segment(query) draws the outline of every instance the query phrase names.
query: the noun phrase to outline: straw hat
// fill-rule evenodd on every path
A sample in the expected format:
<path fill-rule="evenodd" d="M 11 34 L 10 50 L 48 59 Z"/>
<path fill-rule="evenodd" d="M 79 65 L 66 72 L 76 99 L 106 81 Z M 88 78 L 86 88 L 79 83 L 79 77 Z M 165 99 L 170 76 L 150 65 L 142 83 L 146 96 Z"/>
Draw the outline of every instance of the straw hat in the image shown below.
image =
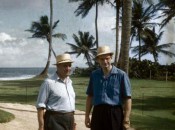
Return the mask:
<path fill-rule="evenodd" d="M 110 46 L 100 46 L 102 47 L 98 47 L 97 51 L 97 55 L 96 58 L 101 55 L 108 54 L 109 54 L 113 55 L 113 51 L 112 53 L 109 47 Z"/>
<path fill-rule="evenodd" d="M 54 65 L 62 63 L 72 63 L 73 61 L 71 59 L 70 54 L 60 54 L 62 55 L 58 55 L 56 58 L 56 64 L 54 64 Z"/>

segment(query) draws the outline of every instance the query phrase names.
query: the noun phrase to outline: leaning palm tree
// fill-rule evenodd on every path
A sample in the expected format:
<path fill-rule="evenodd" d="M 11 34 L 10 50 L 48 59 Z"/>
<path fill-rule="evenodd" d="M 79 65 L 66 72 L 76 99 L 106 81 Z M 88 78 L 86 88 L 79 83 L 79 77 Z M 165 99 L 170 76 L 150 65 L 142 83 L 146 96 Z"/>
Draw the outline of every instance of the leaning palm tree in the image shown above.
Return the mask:
<path fill-rule="evenodd" d="M 151 28 L 159 24 L 155 22 L 151 22 L 151 20 L 155 17 L 155 13 L 154 10 L 153 5 L 149 5 L 149 6 L 145 8 L 144 6 L 144 2 L 138 1 L 133 1 L 132 14 L 133 15 L 132 18 L 131 36 L 131 44 L 132 42 L 134 37 L 135 37 L 137 41 L 138 39 L 140 51 L 141 53 L 141 35 L 143 35 L 147 32 L 144 31 L 145 28 Z M 139 60 L 141 60 L 141 56 L 139 52 Z"/>
<path fill-rule="evenodd" d="M 99 45 L 98 40 L 98 23 L 97 25 L 98 21 L 98 5 L 103 5 L 105 1 L 106 2 L 109 0 L 69 0 L 72 1 L 82 1 L 75 12 L 76 16 L 82 15 L 82 17 L 83 19 L 86 15 L 87 17 L 87 15 L 94 5 L 95 7 L 95 11 L 96 9 L 95 14 L 95 26 L 96 40 L 96 47 L 98 48 Z"/>
<path fill-rule="evenodd" d="M 159 54 L 167 55 L 167 56 L 171 57 L 175 56 L 175 53 L 173 53 L 167 50 L 167 49 L 173 45 L 175 45 L 175 43 L 168 43 L 160 44 L 160 41 L 163 35 L 163 31 L 158 34 L 158 36 L 155 32 L 155 31 L 154 27 L 152 30 L 148 29 L 144 30 L 148 32 L 146 33 L 149 34 L 149 35 L 142 37 L 142 39 L 144 43 L 141 47 L 141 56 L 143 56 L 149 54 L 153 55 L 153 57 L 156 64 L 158 62 L 158 58 Z M 132 52 L 137 54 L 134 56 L 138 55 L 138 46 L 136 47 L 132 50 Z"/>
<path fill-rule="evenodd" d="M 114 0 L 114 2 L 112 3 L 111 4 L 109 0 L 109 2 L 113 8 L 113 5 L 116 9 L 116 43 L 115 48 L 116 46 L 115 51 L 114 65 L 117 66 L 118 62 L 118 59 L 119 55 L 118 57 L 119 53 L 119 29 L 120 15 L 120 10 L 122 6 L 122 0 Z M 114 3 L 116 3 L 116 5 L 112 4 Z"/>
<path fill-rule="evenodd" d="M 51 50 L 56 58 L 56 55 L 52 47 L 51 42 L 50 27 L 50 25 L 48 21 L 48 17 L 45 15 L 46 16 L 41 16 L 40 19 L 40 21 L 35 22 L 37 21 L 32 22 L 31 28 L 25 31 L 28 31 L 32 33 L 33 33 L 32 37 L 29 38 L 40 38 L 45 39 L 47 40 L 49 44 L 48 57 L 47 63 L 44 69 L 41 73 L 40 75 L 47 75 L 47 72 L 50 64 L 51 54 Z M 65 40 L 66 39 L 66 35 L 61 33 L 55 33 L 57 34 L 52 34 L 52 37 L 58 38 L 62 38 L 62 40 Z M 53 25 L 52 28 L 54 30 L 56 28 L 59 21 L 58 19 Z"/>
<path fill-rule="evenodd" d="M 88 66 L 91 67 L 93 66 L 92 58 L 93 60 L 96 54 L 96 50 L 95 45 L 96 47 L 96 41 L 94 41 L 94 37 L 93 36 L 88 33 L 90 32 L 84 32 L 84 33 L 80 31 L 78 32 L 79 36 L 79 38 L 77 35 L 73 34 L 73 37 L 75 42 L 74 44 L 70 43 L 65 43 L 67 44 L 71 47 L 72 51 L 71 52 L 67 52 L 67 53 L 72 54 L 77 54 L 77 57 L 81 55 L 82 53 L 84 56 L 84 57 L 87 61 Z"/>

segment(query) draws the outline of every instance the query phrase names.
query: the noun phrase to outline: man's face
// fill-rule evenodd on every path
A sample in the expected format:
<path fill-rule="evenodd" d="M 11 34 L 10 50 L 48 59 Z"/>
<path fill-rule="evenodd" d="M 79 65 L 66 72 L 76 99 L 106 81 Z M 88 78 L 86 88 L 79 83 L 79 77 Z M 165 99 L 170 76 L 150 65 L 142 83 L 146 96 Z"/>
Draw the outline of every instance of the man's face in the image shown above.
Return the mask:
<path fill-rule="evenodd" d="M 57 64 L 57 71 L 60 76 L 65 78 L 66 77 L 70 75 L 71 69 L 71 63 L 60 63 L 62 64 Z"/>
<path fill-rule="evenodd" d="M 99 63 L 102 68 L 106 68 L 110 67 L 112 58 L 111 54 L 104 54 L 106 55 L 102 55 L 97 58 L 97 62 Z"/>

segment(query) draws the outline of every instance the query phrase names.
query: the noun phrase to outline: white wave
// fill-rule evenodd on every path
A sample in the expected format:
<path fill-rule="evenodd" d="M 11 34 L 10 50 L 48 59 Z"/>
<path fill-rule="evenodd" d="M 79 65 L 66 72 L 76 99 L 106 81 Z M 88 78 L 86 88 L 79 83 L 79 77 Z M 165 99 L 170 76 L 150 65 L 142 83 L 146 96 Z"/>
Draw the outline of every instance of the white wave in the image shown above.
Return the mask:
<path fill-rule="evenodd" d="M 25 76 L 15 77 L 0 77 L 0 81 L 4 81 L 15 80 L 20 80 L 29 79 L 35 77 L 37 75 L 23 75 Z"/>

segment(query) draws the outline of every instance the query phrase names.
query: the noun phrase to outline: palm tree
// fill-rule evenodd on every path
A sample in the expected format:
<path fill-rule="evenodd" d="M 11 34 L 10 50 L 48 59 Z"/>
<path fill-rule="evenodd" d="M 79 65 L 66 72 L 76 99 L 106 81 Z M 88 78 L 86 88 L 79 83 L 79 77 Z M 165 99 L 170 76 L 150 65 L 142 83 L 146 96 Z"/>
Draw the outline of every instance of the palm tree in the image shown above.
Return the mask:
<path fill-rule="evenodd" d="M 120 9 L 122 6 L 122 1 L 120 0 L 114 0 L 114 3 L 116 3 L 116 46 L 115 53 L 114 64 L 116 67 L 118 63 L 118 59 L 119 55 L 118 57 L 119 53 L 119 28 L 120 14 Z"/>
<path fill-rule="evenodd" d="M 162 22 L 161 27 L 162 29 L 168 22 L 169 24 L 169 21 L 175 17 L 175 1 L 173 0 L 158 0 L 160 1 L 156 6 L 156 10 L 160 10 L 161 12 L 161 16 L 160 16 L 157 18 L 163 17 L 164 18 Z"/>
<path fill-rule="evenodd" d="M 154 17 L 155 16 L 154 11 L 153 5 L 149 5 L 148 7 L 144 8 L 144 2 L 137 1 L 133 1 L 132 14 L 133 15 L 132 19 L 131 36 L 131 44 L 135 36 L 137 41 L 138 39 L 139 43 L 139 49 L 141 53 L 141 35 L 143 35 L 147 32 L 144 31 L 146 27 L 147 28 L 153 27 L 159 24 L 155 22 L 150 22 Z M 141 56 L 139 52 L 139 61 L 141 60 Z"/>
<path fill-rule="evenodd" d="M 143 37 L 142 40 L 144 41 L 144 45 L 141 46 L 141 56 L 143 56 L 147 54 L 152 54 L 155 62 L 156 64 L 158 61 L 158 56 L 159 54 L 163 54 L 168 56 L 171 57 L 175 56 L 175 53 L 173 53 L 167 50 L 165 50 L 173 45 L 175 45 L 175 43 L 169 43 L 159 44 L 161 39 L 163 35 L 163 31 L 158 34 L 155 33 L 155 28 L 151 29 L 153 30 L 148 29 L 144 30 L 148 32 L 146 33 L 150 35 L 148 35 Z M 138 55 L 138 47 L 137 45 L 132 51 L 133 53 L 137 53 L 136 55 Z"/>
<path fill-rule="evenodd" d="M 78 32 L 79 36 L 79 38 L 77 35 L 73 34 L 73 38 L 75 42 L 75 44 L 69 43 L 65 43 L 67 44 L 71 47 L 72 51 L 71 52 L 67 52 L 67 53 L 72 54 L 77 54 L 77 57 L 81 55 L 82 53 L 84 56 L 84 57 L 87 61 L 88 66 L 91 67 L 93 66 L 92 59 L 94 59 L 94 58 L 96 54 L 96 48 L 94 48 L 96 45 L 96 41 L 95 43 L 94 38 L 93 36 L 88 33 L 90 32 L 84 32 L 84 33 L 80 31 Z"/>
<path fill-rule="evenodd" d="M 54 51 L 52 47 L 52 36 L 51 38 L 52 34 L 52 29 L 53 15 L 53 2 L 54 1 L 50 0 L 50 43 L 52 51 L 55 57 L 56 57 L 56 53 Z"/>
<path fill-rule="evenodd" d="M 118 64 L 119 50 L 119 23 L 120 19 L 119 21 L 120 17 L 119 19 L 120 15 L 120 9 L 122 6 L 122 0 L 114 0 L 114 3 L 116 3 L 116 7 L 115 5 L 116 11 L 116 47 L 115 54 L 114 63 L 116 67 Z M 152 4 L 154 2 L 151 0 L 140 0 L 138 1 L 140 2 L 144 2 L 148 4 Z M 111 4 L 110 1 L 107 1 L 113 6 L 114 6 L 112 2 Z M 133 0 L 137 2 L 138 0 Z"/>
<path fill-rule="evenodd" d="M 32 36 L 31 38 L 40 38 L 45 39 L 47 40 L 49 44 L 48 57 L 47 63 L 44 69 L 41 73 L 40 75 L 47 75 L 47 72 L 50 64 L 51 54 L 51 50 L 54 54 L 56 58 L 56 54 L 55 54 L 53 49 L 52 48 L 51 41 L 50 28 L 50 24 L 48 22 L 48 18 L 45 14 L 45 16 L 41 16 L 40 19 L 39 23 L 38 21 L 36 21 L 32 22 L 31 28 L 25 31 L 28 31 L 34 34 Z M 66 37 L 66 35 L 61 33 L 55 33 L 57 34 L 52 34 L 52 37 L 58 38 L 62 38 L 63 41 Z M 58 19 L 54 24 L 53 23 L 52 29 L 55 29 L 56 28 L 59 21 Z"/>
<path fill-rule="evenodd" d="M 86 15 L 87 17 L 87 15 L 94 5 L 96 10 L 95 13 L 95 26 L 96 40 L 96 47 L 98 48 L 99 45 L 98 40 L 99 42 L 98 37 L 98 23 L 97 25 L 98 21 L 98 6 L 99 4 L 103 5 L 105 1 L 106 2 L 109 0 L 69 0 L 72 1 L 82 1 L 81 4 L 80 4 L 75 12 L 76 14 L 76 16 L 82 15 L 82 17 L 83 19 Z"/>
<path fill-rule="evenodd" d="M 129 51 L 130 45 L 129 47 L 130 37 L 131 27 L 132 11 L 132 1 L 130 0 L 123 0 L 123 5 L 122 20 L 122 29 L 121 44 L 121 60 L 122 58 L 121 63 L 121 69 L 124 70 L 128 75 L 129 61 Z"/>

